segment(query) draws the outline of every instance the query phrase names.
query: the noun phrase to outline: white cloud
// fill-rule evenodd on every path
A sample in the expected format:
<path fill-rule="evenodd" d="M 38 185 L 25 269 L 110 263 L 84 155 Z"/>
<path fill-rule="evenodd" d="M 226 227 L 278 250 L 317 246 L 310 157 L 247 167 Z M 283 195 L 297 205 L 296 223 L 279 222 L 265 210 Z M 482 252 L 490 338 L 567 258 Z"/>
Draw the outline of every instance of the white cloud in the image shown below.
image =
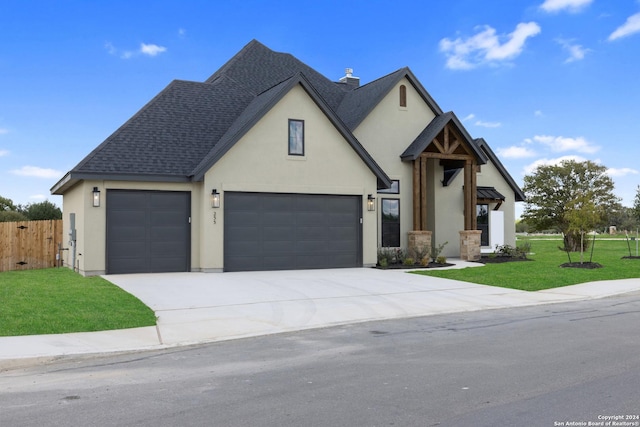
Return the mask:
<path fill-rule="evenodd" d="M 534 116 L 537 117 L 543 117 L 544 115 L 542 111 L 541 110 L 538 110 L 534 111 Z"/>
<path fill-rule="evenodd" d="M 461 120 L 464 121 L 462 122 L 470 120 L 475 118 L 475 114 L 472 113 L 470 114 Z"/>
<path fill-rule="evenodd" d="M 25 166 L 21 168 L 13 170 L 10 172 L 16 175 L 33 177 L 51 179 L 58 178 L 62 176 L 62 172 L 52 169 L 43 168 L 32 166 Z"/>
<path fill-rule="evenodd" d="M 117 55 L 117 50 L 111 42 L 106 42 L 104 46 L 108 53 L 112 55 Z"/>
<path fill-rule="evenodd" d="M 0 135 L 6 134 L 9 133 L 9 130 L 5 128 L 0 128 Z"/>
<path fill-rule="evenodd" d="M 591 51 L 591 49 L 585 48 L 578 44 L 574 44 L 572 40 L 557 39 L 557 42 L 569 53 L 569 57 L 565 61 L 565 63 L 568 63 L 584 59 L 585 55 Z"/>
<path fill-rule="evenodd" d="M 499 122 L 486 122 L 479 120 L 475 122 L 475 125 L 478 126 L 489 128 L 496 128 L 501 127 L 502 124 Z"/>
<path fill-rule="evenodd" d="M 471 37 L 465 39 L 459 38 L 452 40 L 445 38 L 439 42 L 440 49 L 447 57 L 446 67 L 452 69 L 471 69 L 483 64 L 490 64 L 511 59 L 521 54 L 527 39 L 540 33 L 541 29 L 537 22 L 519 23 L 514 31 L 507 35 L 497 35 L 495 29 L 489 26 L 483 26 L 483 30 Z"/>
<path fill-rule="evenodd" d="M 616 177 L 620 177 L 628 175 L 635 175 L 640 173 L 639 171 L 631 168 L 608 168 L 606 172 L 608 175 Z"/>
<path fill-rule="evenodd" d="M 9 151 L 7 150 L 0 150 L 0 157 L 6 156 L 9 155 Z"/>
<path fill-rule="evenodd" d="M 117 49 L 111 42 L 105 43 L 105 48 L 110 55 L 118 56 L 123 59 L 129 59 L 139 55 L 144 55 L 153 57 L 159 54 L 167 51 L 168 48 L 154 44 L 149 44 L 141 43 L 139 50 L 137 51 L 126 50 L 122 51 Z"/>
<path fill-rule="evenodd" d="M 536 155 L 535 151 L 525 147 L 519 146 L 512 146 L 507 148 L 502 149 L 498 149 L 498 153 L 500 157 L 517 159 L 522 158 L 526 158 L 533 157 Z"/>
<path fill-rule="evenodd" d="M 540 8 L 548 12 L 558 12 L 563 10 L 567 10 L 570 12 L 577 12 L 590 4 L 594 0 L 545 0 Z"/>
<path fill-rule="evenodd" d="M 154 44 L 149 44 L 141 43 L 140 52 L 145 55 L 152 56 L 156 56 L 161 53 L 165 52 L 168 48 Z"/>
<path fill-rule="evenodd" d="M 599 151 L 600 147 L 594 145 L 582 137 L 573 138 L 560 136 L 537 135 L 532 138 L 533 141 L 549 146 L 553 152 L 575 151 L 583 153 L 594 153 Z"/>
<path fill-rule="evenodd" d="M 186 29 L 182 28 L 179 28 L 178 30 L 178 34 L 181 38 L 182 37 L 186 36 Z"/>
<path fill-rule="evenodd" d="M 616 29 L 608 38 L 609 41 L 612 41 L 621 38 L 629 36 L 636 33 L 640 32 L 640 13 L 636 13 L 628 18 L 625 23 Z"/>
<path fill-rule="evenodd" d="M 46 196 L 41 194 L 39 194 L 35 195 L 29 196 L 29 199 L 40 200 L 46 200 L 47 198 Z"/>
<path fill-rule="evenodd" d="M 525 166 L 524 171 L 526 175 L 533 173 L 539 166 L 550 165 L 559 165 L 562 161 L 569 160 L 573 160 L 577 162 L 584 162 L 588 160 L 580 156 L 570 155 L 568 156 L 564 156 L 557 158 L 553 159 L 549 159 L 543 158 L 544 159 L 539 159 L 535 161 L 529 165 Z"/>

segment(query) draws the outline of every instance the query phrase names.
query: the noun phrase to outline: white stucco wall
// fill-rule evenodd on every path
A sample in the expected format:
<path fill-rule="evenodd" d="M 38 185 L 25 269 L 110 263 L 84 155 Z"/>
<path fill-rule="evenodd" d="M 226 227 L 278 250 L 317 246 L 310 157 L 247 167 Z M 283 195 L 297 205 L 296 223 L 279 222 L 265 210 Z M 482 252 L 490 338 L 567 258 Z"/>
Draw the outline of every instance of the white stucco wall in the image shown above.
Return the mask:
<path fill-rule="evenodd" d="M 312 194 L 358 195 L 362 197 L 363 239 L 363 265 L 373 265 L 376 261 L 376 230 L 375 213 L 366 211 L 366 199 L 368 194 L 376 194 L 376 177 L 300 85 L 287 94 L 214 165 L 205 175 L 203 191 L 206 195 L 216 188 L 221 194 L 221 209 L 214 209 L 205 203 L 202 208 L 201 267 L 206 271 L 223 270 L 224 192 L 229 191 Z M 305 155 L 301 157 L 288 155 L 288 119 L 305 120 Z"/>
<path fill-rule="evenodd" d="M 355 135 L 366 149 L 392 180 L 400 180 L 400 195 L 382 194 L 378 195 L 377 221 L 379 229 L 381 219 L 380 198 L 400 198 L 400 230 L 401 247 L 407 248 L 407 233 L 413 229 L 413 212 L 412 204 L 413 184 L 412 180 L 413 168 L 412 162 L 402 162 L 399 157 L 435 116 L 416 90 L 406 78 L 400 81 L 382 100 L 354 131 Z M 407 89 L 407 107 L 400 107 L 399 100 L 399 88 L 403 84 Z M 378 232 L 377 246 L 381 246 L 381 234 Z"/>

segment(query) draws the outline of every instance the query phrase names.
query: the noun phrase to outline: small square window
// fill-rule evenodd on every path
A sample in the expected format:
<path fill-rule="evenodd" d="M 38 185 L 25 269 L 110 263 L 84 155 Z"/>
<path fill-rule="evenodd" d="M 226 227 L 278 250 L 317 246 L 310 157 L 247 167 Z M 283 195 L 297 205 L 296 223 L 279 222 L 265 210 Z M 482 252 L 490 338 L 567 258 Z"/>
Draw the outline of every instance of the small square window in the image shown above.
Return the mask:
<path fill-rule="evenodd" d="M 377 190 L 378 193 L 387 194 L 399 194 L 399 180 L 392 180 L 390 189 L 381 189 Z"/>
<path fill-rule="evenodd" d="M 288 155 L 304 156 L 305 153 L 304 148 L 304 120 L 299 120 L 289 119 L 288 146 Z"/>

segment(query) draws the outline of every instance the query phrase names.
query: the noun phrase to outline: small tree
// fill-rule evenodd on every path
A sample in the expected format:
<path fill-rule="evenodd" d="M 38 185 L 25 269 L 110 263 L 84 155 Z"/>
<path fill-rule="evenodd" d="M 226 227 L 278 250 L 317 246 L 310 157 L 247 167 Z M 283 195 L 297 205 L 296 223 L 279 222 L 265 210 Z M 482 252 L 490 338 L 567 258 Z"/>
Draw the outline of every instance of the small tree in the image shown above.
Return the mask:
<path fill-rule="evenodd" d="M 604 226 L 608 213 L 616 211 L 620 200 L 613 194 L 614 184 L 612 178 L 606 174 L 607 168 L 590 161 L 578 162 L 571 160 L 566 160 L 557 165 L 543 165 L 538 167 L 532 175 L 525 176 L 523 189 L 526 195 L 527 201 L 522 217 L 535 230 L 556 229 L 564 234 L 564 247 L 571 251 L 577 251 L 582 241 L 582 251 L 586 244 L 570 222 L 574 215 L 569 212 L 582 204 L 577 201 L 582 197 L 586 197 L 592 202 L 597 211 L 603 213 L 598 224 L 593 226 Z"/>
<path fill-rule="evenodd" d="M 638 185 L 637 190 L 634 201 L 634 204 L 632 210 L 633 217 L 635 218 L 636 222 L 636 228 L 640 222 L 640 185 Z"/>
<path fill-rule="evenodd" d="M 593 202 L 589 194 L 584 194 L 571 201 L 567 205 L 567 209 L 565 213 L 565 219 L 568 225 L 567 230 L 572 233 L 578 233 L 580 237 L 580 264 L 583 264 L 583 254 L 585 246 L 585 242 L 584 237 L 586 233 L 592 230 L 601 222 L 603 214 Z"/>

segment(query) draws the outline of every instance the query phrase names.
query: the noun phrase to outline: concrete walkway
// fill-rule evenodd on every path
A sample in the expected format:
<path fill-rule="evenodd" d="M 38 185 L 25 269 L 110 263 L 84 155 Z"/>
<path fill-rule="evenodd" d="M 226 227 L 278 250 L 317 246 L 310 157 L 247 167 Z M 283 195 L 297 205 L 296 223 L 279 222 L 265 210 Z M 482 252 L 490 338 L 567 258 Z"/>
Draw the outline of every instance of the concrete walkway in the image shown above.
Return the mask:
<path fill-rule="evenodd" d="M 401 270 L 379 270 L 367 268 L 233 273 L 180 273 L 109 275 L 107 279 L 137 297 L 154 310 L 158 318 L 157 326 L 113 331 L 0 338 L 0 370 L 40 361 L 46 361 L 65 355 L 144 350 L 262 335 L 374 320 L 390 319 L 581 300 L 640 290 L 640 278 L 589 283 L 536 292 L 528 292 L 411 274 Z M 453 260 L 456 268 L 482 265 Z"/>

